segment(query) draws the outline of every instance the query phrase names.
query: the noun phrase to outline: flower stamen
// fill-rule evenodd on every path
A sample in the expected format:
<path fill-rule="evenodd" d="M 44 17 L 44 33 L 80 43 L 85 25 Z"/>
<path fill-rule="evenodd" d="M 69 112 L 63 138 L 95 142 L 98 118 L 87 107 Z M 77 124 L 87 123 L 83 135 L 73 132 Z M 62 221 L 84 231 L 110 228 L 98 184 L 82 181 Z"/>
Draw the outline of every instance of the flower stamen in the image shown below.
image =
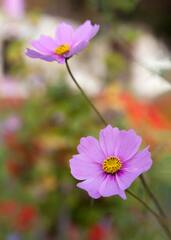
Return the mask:
<path fill-rule="evenodd" d="M 121 161 L 117 158 L 112 156 L 113 157 L 110 157 L 105 160 L 104 160 L 103 164 L 103 168 L 104 172 L 108 173 L 113 174 L 119 170 L 121 169 L 122 165 Z"/>
<path fill-rule="evenodd" d="M 68 44 L 64 44 L 59 46 L 55 49 L 55 52 L 56 54 L 61 56 L 69 52 L 70 50 L 70 46 Z"/>

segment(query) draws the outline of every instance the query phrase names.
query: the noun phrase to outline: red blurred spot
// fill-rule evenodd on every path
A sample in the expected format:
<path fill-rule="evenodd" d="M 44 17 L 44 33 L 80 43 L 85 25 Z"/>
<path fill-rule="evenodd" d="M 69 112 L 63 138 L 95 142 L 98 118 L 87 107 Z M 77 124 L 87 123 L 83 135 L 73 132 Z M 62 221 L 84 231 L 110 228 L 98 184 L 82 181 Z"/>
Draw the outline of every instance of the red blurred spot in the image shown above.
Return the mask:
<path fill-rule="evenodd" d="M 125 94 L 125 92 L 120 95 L 120 98 L 123 104 L 125 110 L 132 123 L 136 126 L 140 126 L 142 124 L 147 125 L 147 124 L 151 127 L 155 128 L 156 129 L 166 130 L 171 129 L 171 125 L 167 119 L 153 103 L 147 103 L 140 101 L 139 101 L 133 97 L 133 96 L 126 92 Z"/>
<path fill-rule="evenodd" d="M 37 218 L 37 213 L 36 209 L 32 206 L 24 206 L 20 208 L 18 213 L 17 215 L 16 224 L 16 228 L 21 231 L 24 231 L 30 229 L 34 224 Z"/>
<path fill-rule="evenodd" d="M 0 219 L 3 220 L 8 221 L 8 227 L 9 225 L 12 229 L 13 230 L 22 231 L 26 231 L 33 227 L 36 222 L 38 215 L 37 211 L 35 207 L 31 205 L 24 205 L 15 201 L 16 200 L 8 200 L 0 202 Z"/>
<path fill-rule="evenodd" d="M 103 227 L 99 225 L 94 225 L 90 230 L 88 240 L 104 240 L 107 234 L 106 229 Z"/>

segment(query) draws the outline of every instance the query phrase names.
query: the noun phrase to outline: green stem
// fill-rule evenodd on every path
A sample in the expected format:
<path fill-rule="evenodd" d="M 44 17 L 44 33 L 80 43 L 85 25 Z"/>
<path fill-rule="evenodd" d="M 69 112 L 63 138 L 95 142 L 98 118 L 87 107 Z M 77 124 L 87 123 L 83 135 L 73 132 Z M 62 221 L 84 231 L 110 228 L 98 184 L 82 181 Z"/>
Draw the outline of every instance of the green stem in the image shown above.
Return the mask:
<path fill-rule="evenodd" d="M 85 99 L 92 108 L 96 113 L 101 120 L 104 125 L 105 125 L 106 127 L 107 123 L 103 117 L 94 105 L 86 94 L 77 81 L 73 75 L 70 69 L 67 58 L 65 61 L 67 69 L 72 79 L 80 91 L 84 97 Z"/>
<path fill-rule="evenodd" d="M 106 120 L 105 120 L 101 114 L 94 105 L 81 87 L 77 81 L 72 73 L 68 63 L 68 59 L 65 59 L 66 67 L 68 71 L 68 72 L 71 77 L 73 81 L 76 85 L 85 99 L 92 108 L 96 113 L 104 125 L 106 126 L 107 124 Z M 145 207 L 155 216 L 159 223 L 163 228 L 164 230 L 167 234 L 169 238 L 170 240 L 171 238 L 171 234 L 169 229 L 167 226 L 166 222 L 162 222 L 164 221 L 160 219 L 162 218 L 152 209 L 142 200 L 129 190 L 127 190 L 127 192 L 141 203 Z M 142 174 L 140 177 L 140 178 L 144 187 L 152 200 L 157 208 L 158 208 L 159 212 L 163 218 L 164 216 L 165 218 L 164 210 L 163 212 L 162 208 L 157 200 L 153 194 L 150 190 Z"/>
<path fill-rule="evenodd" d="M 155 196 L 151 191 L 147 183 L 146 182 L 146 181 L 143 175 L 142 176 L 141 174 L 140 179 L 144 188 L 148 194 L 155 204 L 161 216 L 164 216 L 162 217 L 166 218 L 166 215 L 164 211 L 160 205 L 160 204 Z"/>
<path fill-rule="evenodd" d="M 171 239 L 171 233 L 169 227 L 168 228 L 167 224 L 160 215 L 159 215 L 145 202 L 131 191 L 130 190 L 126 190 L 126 192 L 138 201 L 150 212 L 151 212 L 152 215 L 156 218 L 158 222 L 165 232 L 169 239 Z"/>

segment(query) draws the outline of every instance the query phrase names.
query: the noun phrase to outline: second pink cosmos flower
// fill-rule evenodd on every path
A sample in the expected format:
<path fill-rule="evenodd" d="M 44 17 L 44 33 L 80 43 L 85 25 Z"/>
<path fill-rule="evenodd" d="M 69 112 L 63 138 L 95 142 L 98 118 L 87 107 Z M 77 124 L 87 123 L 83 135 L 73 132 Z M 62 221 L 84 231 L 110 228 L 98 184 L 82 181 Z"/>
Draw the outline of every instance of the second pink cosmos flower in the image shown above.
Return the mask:
<path fill-rule="evenodd" d="M 96 35 L 99 30 L 99 25 L 92 25 L 90 21 L 88 20 L 74 30 L 71 25 L 65 23 L 61 23 L 56 30 L 54 38 L 45 35 L 41 35 L 39 39 L 37 40 L 32 41 L 31 44 L 34 49 L 27 49 L 26 55 L 32 58 L 38 58 L 49 62 L 56 61 L 60 63 L 64 63 L 66 58 L 69 58 L 78 53 L 83 49 L 86 48 L 90 40 Z"/>
<path fill-rule="evenodd" d="M 140 174 L 149 170 L 152 164 L 151 155 L 149 151 L 148 152 L 148 147 L 143 150 L 138 152 L 142 140 L 140 136 L 136 135 L 135 130 L 120 130 L 117 128 L 112 128 L 110 125 L 100 131 L 99 137 L 99 141 L 92 137 L 88 137 L 82 138 L 79 145 L 77 149 L 79 154 L 73 156 L 70 162 L 71 173 L 77 180 L 84 180 L 76 185 L 80 188 L 86 190 L 91 197 L 96 199 L 102 196 L 105 197 L 115 195 L 119 195 L 121 198 L 126 199 L 125 191 Z"/>

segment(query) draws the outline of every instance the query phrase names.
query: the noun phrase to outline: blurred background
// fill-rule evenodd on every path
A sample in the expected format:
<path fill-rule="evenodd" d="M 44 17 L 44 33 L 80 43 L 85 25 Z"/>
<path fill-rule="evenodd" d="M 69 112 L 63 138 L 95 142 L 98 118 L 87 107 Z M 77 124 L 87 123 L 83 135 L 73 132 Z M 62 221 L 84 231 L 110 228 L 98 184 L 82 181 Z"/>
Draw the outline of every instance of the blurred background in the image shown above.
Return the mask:
<path fill-rule="evenodd" d="M 133 240 L 164 240 L 166 237 L 154 218 L 135 200 L 128 196 L 128 201 L 123 201 L 117 197 L 106 198 L 93 201 L 89 198 L 86 192 L 76 188 L 76 182 L 70 174 L 68 162 L 72 155 L 76 153 L 76 147 L 79 142 L 80 137 L 89 135 L 98 136 L 98 132 L 102 126 L 98 118 L 91 110 L 73 84 L 67 73 L 64 65 L 29 59 L 24 54 L 25 48 L 29 46 L 29 41 L 36 38 L 41 34 L 52 35 L 56 26 L 62 21 L 71 22 L 75 27 L 87 19 L 101 25 L 100 32 L 85 51 L 70 60 L 72 70 L 81 85 L 108 122 L 115 126 L 126 129 L 133 128 L 143 137 L 143 145 L 150 145 L 154 162 L 152 170 L 146 175 L 147 181 L 160 200 L 171 220 L 171 106 L 171 0 L 165 0 L 33 0 L 0 0 L 0 7 L 0 176 L 0 239 L 5 240 L 107 240 Z M 144 192 L 139 179 L 130 188 L 150 204 L 150 200 Z"/>

